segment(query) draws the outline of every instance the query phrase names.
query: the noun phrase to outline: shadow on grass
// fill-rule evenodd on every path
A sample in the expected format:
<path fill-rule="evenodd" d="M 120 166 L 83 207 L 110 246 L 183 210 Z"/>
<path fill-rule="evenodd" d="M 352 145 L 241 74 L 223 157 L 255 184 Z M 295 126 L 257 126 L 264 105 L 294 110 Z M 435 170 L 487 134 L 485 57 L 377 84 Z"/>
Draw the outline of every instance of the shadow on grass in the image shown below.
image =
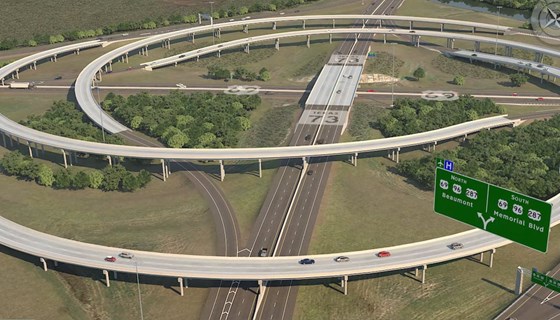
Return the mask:
<path fill-rule="evenodd" d="M 509 293 L 513 294 L 515 293 L 514 290 L 512 290 L 506 287 L 491 280 L 485 278 L 481 278 L 481 280 L 494 286 Z"/>

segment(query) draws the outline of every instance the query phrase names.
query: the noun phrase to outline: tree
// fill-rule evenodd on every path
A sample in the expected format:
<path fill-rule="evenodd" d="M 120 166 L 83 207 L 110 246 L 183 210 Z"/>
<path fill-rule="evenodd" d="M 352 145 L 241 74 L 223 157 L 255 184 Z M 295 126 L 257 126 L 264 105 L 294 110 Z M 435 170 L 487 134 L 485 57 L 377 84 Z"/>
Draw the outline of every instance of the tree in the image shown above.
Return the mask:
<path fill-rule="evenodd" d="M 37 46 L 37 42 L 33 39 L 29 39 L 31 40 L 28 40 L 27 45 L 31 47 L 35 47 Z"/>
<path fill-rule="evenodd" d="M 88 174 L 83 171 L 79 171 L 74 177 L 73 181 L 72 186 L 75 189 L 84 189 L 90 185 L 90 179 Z"/>
<path fill-rule="evenodd" d="M 519 87 L 520 87 L 528 81 L 528 76 L 522 73 L 518 73 L 510 75 L 510 80 L 514 86 Z"/>
<path fill-rule="evenodd" d="M 419 67 L 414 71 L 413 75 L 417 80 L 421 80 L 420 79 L 425 77 L 425 70 L 423 68 Z"/>
<path fill-rule="evenodd" d="M 2 167 L 7 174 L 10 175 L 19 175 L 21 168 L 23 162 L 25 158 L 19 151 L 12 151 L 12 152 L 5 154 L 2 159 L 1 163 Z"/>
<path fill-rule="evenodd" d="M 275 4 L 271 3 L 269 4 L 268 5 L 268 11 L 275 11 L 277 10 L 277 6 Z"/>
<path fill-rule="evenodd" d="M 53 171 L 51 168 L 44 164 L 40 164 L 39 167 L 38 172 L 37 183 L 44 186 L 51 187 L 55 181 L 55 179 Z"/>
<path fill-rule="evenodd" d="M 139 116 L 134 116 L 132 119 L 131 124 L 130 124 L 132 129 L 137 129 L 141 124 L 143 119 L 142 116 L 137 115 Z"/>
<path fill-rule="evenodd" d="M 190 141 L 187 135 L 182 132 L 181 132 L 171 136 L 167 141 L 167 143 L 170 147 L 175 148 L 181 148 Z"/>
<path fill-rule="evenodd" d="M 465 81 L 464 77 L 460 75 L 456 75 L 458 76 L 455 76 L 453 80 L 453 84 L 457 85 L 462 86 L 464 85 Z"/>
<path fill-rule="evenodd" d="M 104 176 L 102 172 L 98 170 L 96 170 L 88 172 L 89 180 L 90 184 L 89 185 L 90 188 L 95 189 L 99 189 L 101 186 L 104 180 Z"/>
<path fill-rule="evenodd" d="M 237 117 L 238 122 L 242 130 L 244 131 L 248 130 L 251 126 L 251 124 L 250 119 L 246 118 L 247 117 L 243 117 L 239 116 L 241 117 Z"/>
<path fill-rule="evenodd" d="M 122 180 L 122 190 L 124 191 L 131 192 L 139 188 L 139 184 L 138 180 L 132 173 L 128 172 L 124 175 L 124 176 Z"/>
<path fill-rule="evenodd" d="M 71 172 L 67 169 L 59 169 L 54 175 L 55 180 L 54 185 L 57 189 L 69 189 L 72 185 L 73 176 Z"/>
<path fill-rule="evenodd" d="M 269 81 L 271 77 L 270 73 L 267 69 L 263 67 L 259 72 L 259 80 L 264 81 Z"/>
<path fill-rule="evenodd" d="M 139 187 L 142 188 L 146 186 L 151 180 L 151 176 L 150 172 L 144 169 L 142 169 L 139 173 L 137 177 L 138 183 L 139 183 Z"/>
<path fill-rule="evenodd" d="M 108 166 L 103 169 L 103 173 L 104 177 L 101 187 L 104 191 L 114 191 L 120 189 L 120 184 L 127 171 L 122 165 L 116 165 L 112 166 Z"/>
<path fill-rule="evenodd" d="M 243 15 L 248 13 L 249 11 L 248 7 L 244 6 L 243 6 L 239 8 L 238 11 L 240 15 Z"/>

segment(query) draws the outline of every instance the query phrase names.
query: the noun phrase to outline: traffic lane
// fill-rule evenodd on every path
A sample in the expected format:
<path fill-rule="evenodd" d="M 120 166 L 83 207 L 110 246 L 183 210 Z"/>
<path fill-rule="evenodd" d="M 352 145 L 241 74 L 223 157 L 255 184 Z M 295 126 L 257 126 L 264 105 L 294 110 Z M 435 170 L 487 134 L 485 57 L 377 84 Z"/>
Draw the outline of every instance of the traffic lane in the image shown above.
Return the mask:
<path fill-rule="evenodd" d="M 317 158 L 310 161 L 309 169 L 314 171 L 312 175 L 306 175 L 302 183 L 302 189 L 297 199 L 294 212 L 290 215 L 289 219 L 283 240 L 279 247 L 279 255 L 285 256 L 294 255 L 301 255 L 307 252 L 313 230 L 319 211 L 320 205 L 328 179 L 332 163 L 328 161 L 328 158 Z M 261 308 L 259 319 L 286 318 L 291 318 L 294 310 L 297 294 L 297 287 L 292 287 L 292 281 L 271 282 L 267 291 L 265 299 Z M 331 143 L 338 141 L 342 130 L 342 126 L 325 126 L 321 128 L 321 134 L 325 140 Z"/>
<path fill-rule="evenodd" d="M 495 320 L 506 320 L 512 318 L 519 320 L 546 319 L 554 319 L 560 317 L 560 297 L 557 297 L 558 293 L 552 290 L 543 287 L 539 285 L 534 284 L 518 299 L 502 312 Z M 560 264 L 558 264 L 547 274 L 555 279 L 560 272 Z M 543 303 L 545 298 L 549 298 L 555 297 Z"/>
<path fill-rule="evenodd" d="M 296 159 L 286 160 L 275 176 L 273 182 L 254 225 L 248 246 L 240 251 L 256 257 L 262 248 L 268 248 L 270 254 L 273 249 L 274 242 L 283 222 L 284 217 L 301 171 L 301 166 Z M 232 290 L 231 285 L 213 291 L 210 297 L 206 302 L 205 310 L 202 318 L 214 319 L 219 314 L 221 315 L 227 302 L 228 296 L 233 296 L 231 307 L 223 317 L 227 319 L 231 315 L 236 319 L 250 318 L 257 296 L 258 288 L 254 287 L 254 283 L 243 282 L 239 287 Z M 307 137 L 308 133 L 314 130 L 315 125 L 297 124 L 289 145 L 309 144 Z"/>

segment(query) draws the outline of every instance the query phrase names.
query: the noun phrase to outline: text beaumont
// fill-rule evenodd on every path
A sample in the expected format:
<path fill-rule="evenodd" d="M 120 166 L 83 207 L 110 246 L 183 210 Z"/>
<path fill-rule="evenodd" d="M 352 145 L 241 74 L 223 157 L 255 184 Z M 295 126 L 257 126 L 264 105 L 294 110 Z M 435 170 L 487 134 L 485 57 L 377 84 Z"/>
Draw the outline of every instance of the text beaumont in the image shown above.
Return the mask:
<path fill-rule="evenodd" d="M 461 204 L 465 206 L 471 207 L 471 209 L 475 205 L 471 202 L 456 197 L 452 195 L 450 195 L 444 192 L 443 194 L 442 192 L 442 197 L 445 199 Z"/>

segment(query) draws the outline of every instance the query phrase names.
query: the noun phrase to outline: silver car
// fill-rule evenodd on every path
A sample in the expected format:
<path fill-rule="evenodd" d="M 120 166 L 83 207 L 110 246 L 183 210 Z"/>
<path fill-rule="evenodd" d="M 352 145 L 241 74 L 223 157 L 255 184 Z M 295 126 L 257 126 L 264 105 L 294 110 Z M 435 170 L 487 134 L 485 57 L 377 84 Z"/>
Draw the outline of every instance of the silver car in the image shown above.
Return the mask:
<path fill-rule="evenodd" d="M 339 256 L 334 259 L 335 262 L 347 262 L 351 259 L 349 257 L 345 256 Z"/>
<path fill-rule="evenodd" d="M 458 242 L 455 242 L 449 245 L 449 247 L 450 249 L 455 250 L 461 249 L 463 248 L 463 244 Z"/>
<path fill-rule="evenodd" d="M 132 259 L 134 256 L 134 254 L 129 252 L 121 252 L 120 254 L 119 252 L 119 257 L 128 259 Z"/>

